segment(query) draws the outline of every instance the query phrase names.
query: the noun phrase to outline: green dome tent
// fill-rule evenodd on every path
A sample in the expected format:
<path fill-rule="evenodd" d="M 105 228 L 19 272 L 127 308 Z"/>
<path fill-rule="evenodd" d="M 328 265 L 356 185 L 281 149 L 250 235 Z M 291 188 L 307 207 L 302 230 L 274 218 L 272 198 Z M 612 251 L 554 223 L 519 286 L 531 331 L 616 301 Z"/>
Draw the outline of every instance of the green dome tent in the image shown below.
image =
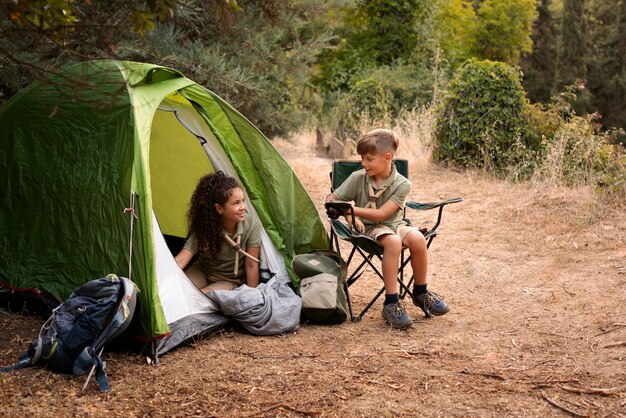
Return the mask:
<path fill-rule="evenodd" d="M 29 86 L 0 108 L 0 286 L 15 292 L 37 292 L 63 301 L 74 289 L 88 281 L 112 273 L 130 277 L 139 289 L 139 320 L 135 334 L 146 341 L 156 341 L 157 355 L 206 330 L 212 322 L 204 306 L 205 298 L 186 278 L 174 261 L 172 242 L 181 242 L 186 235 L 186 210 L 199 177 L 218 169 L 238 178 L 245 189 L 252 216 L 258 216 L 263 225 L 262 268 L 285 280 L 298 280 L 289 269 L 292 256 L 317 248 L 328 248 L 328 238 L 316 207 L 287 163 L 257 128 L 218 96 L 171 69 L 150 64 L 104 60 L 77 64 Z"/>

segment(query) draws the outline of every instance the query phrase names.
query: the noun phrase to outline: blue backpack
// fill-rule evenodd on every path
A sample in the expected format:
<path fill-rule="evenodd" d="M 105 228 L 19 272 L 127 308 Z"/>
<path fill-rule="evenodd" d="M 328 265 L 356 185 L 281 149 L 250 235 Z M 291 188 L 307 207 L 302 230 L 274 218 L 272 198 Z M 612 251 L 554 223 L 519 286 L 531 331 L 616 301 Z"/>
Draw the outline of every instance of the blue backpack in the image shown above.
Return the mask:
<path fill-rule="evenodd" d="M 126 278 L 110 275 L 106 277 L 93 280 L 74 290 L 67 300 L 53 310 L 52 314 L 42 327 L 38 336 L 30 344 L 27 351 L 19 359 L 18 364 L 0 369 L 3 372 L 20 369 L 38 364 L 43 365 L 54 371 L 81 376 L 95 369 L 101 392 L 111 391 L 105 372 L 105 363 L 101 357 L 102 350 L 105 344 L 120 335 L 130 324 L 136 304 L 136 288 L 133 282 Z"/>

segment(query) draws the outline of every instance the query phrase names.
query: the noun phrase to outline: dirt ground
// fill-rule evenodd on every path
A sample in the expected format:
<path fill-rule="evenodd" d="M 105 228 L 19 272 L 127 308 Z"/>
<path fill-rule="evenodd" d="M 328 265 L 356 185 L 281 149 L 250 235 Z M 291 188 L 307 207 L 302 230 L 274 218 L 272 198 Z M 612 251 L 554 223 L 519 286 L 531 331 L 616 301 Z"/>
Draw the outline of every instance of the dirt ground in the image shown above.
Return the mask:
<path fill-rule="evenodd" d="M 145 357 L 135 353 L 105 352 L 112 393 L 100 394 L 94 382 L 81 394 L 84 377 L 71 378 L 36 367 L 0 375 L 0 416 L 125 416 L 134 417 L 167 416 L 267 417 L 328 416 L 509 416 L 522 417 L 569 416 L 626 417 L 626 209 L 602 207 L 589 191 L 515 185 L 486 178 L 480 173 L 457 172 L 432 166 L 412 171 L 412 200 L 429 201 L 460 196 L 464 202 L 446 207 L 440 233 L 430 250 L 429 279 L 431 289 L 444 296 L 453 308 L 447 316 L 426 320 L 416 306 L 406 304 L 415 326 L 405 331 L 392 330 L 380 317 L 381 301 L 360 322 L 329 326 L 302 325 L 298 331 L 286 336 L 258 337 L 233 328 L 165 354 L 159 366 L 147 366 Z M 321 212 L 322 197 L 327 193 L 330 160 L 316 154 L 311 140 L 301 140 L 297 146 L 280 140 L 276 145 L 293 167 Z M 0 311 L 0 365 L 13 364 L 34 336 L 44 320 Z M 360 284 L 354 284 L 352 293 L 355 304 L 362 307 L 369 295 L 381 285 L 370 273 Z M 419 215 L 413 220 L 429 227 L 429 216 Z"/>

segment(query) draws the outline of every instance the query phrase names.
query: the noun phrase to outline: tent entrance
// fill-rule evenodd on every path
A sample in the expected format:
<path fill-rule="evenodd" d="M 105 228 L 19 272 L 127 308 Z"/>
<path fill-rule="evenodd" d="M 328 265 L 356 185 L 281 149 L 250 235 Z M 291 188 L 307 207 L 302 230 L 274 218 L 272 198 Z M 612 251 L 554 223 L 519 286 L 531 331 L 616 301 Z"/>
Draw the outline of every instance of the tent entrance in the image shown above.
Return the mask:
<path fill-rule="evenodd" d="M 233 165 L 215 136 L 202 118 L 188 101 L 176 93 L 172 93 L 161 104 L 155 114 L 152 126 L 150 154 L 150 172 L 153 208 L 162 233 L 165 237 L 172 253 L 176 254 L 182 246 L 180 239 L 186 237 L 187 231 L 186 216 L 190 199 L 198 182 L 201 177 L 216 170 L 220 170 L 233 177 L 243 186 L 247 201 L 251 202 L 246 191 L 246 186 L 239 177 Z M 289 280 L 283 257 L 274 245 L 267 233 L 262 230 L 261 269 L 283 280 Z M 248 203 L 248 211 L 251 216 L 258 217 L 254 207 Z"/>
<path fill-rule="evenodd" d="M 153 210 L 153 227 L 156 275 L 159 295 L 165 318 L 171 330 L 171 334 L 157 342 L 156 354 L 163 353 L 190 337 L 205 332 L 214 331 L 226 323 L 223 316 L 213 313 L 215 308 L 203 294 L 190 281 L 176 263 L 174 257 L 182 247 L 187 233 L 186 216 L 189 202 L 199 180 L 203 176 L 216 170 L 221 170 L 237 179 L 247 196 L 245 185 L 241 181 L 229 159 L 210 129 L 188 101 L 174 93 L 161 103 L 153 118 L 150 141 L 149 176 Z M 274 246 L 264 229 L 262 233 L 261 270 L 270 272 L 281 280 L 289 281 L 283 257 Z M 250 216 L 258 216 L 253 206 L 248 204 Z"/>
<path fill-rule="evenodd" d="M 153 209 L 158 220 L 163 234 L 182 238 L 186 237 L 187 231 L 186 215 L 192 194 L 200 178 L 205 175 L 215 171 L 200 142 L 192 133 L 183 126 L 177 118 L 177 111 L 169 110 L 157 110 L 153 119 L 150 146 L 150 177 Z"/>

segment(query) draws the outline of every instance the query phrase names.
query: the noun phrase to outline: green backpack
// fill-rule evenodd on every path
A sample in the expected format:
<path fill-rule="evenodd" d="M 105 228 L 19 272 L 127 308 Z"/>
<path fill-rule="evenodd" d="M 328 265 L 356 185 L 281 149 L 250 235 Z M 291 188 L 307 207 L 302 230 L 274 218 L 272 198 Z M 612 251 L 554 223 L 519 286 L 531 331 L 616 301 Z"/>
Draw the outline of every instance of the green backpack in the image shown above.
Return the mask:
<path fill-rule="evenodd" d="M 347 318 L 346 299 L 344 288 L 347 272 L 347 265 L 335 251 L 315 250 L 305 254 L 296 255 L 292 261 L 292 269 L 300 279 L 299 295 L 302 299 L 302 309 L 301 314 L 303 319 L 316 324 L 336 324 L 344 322 Z"/>

